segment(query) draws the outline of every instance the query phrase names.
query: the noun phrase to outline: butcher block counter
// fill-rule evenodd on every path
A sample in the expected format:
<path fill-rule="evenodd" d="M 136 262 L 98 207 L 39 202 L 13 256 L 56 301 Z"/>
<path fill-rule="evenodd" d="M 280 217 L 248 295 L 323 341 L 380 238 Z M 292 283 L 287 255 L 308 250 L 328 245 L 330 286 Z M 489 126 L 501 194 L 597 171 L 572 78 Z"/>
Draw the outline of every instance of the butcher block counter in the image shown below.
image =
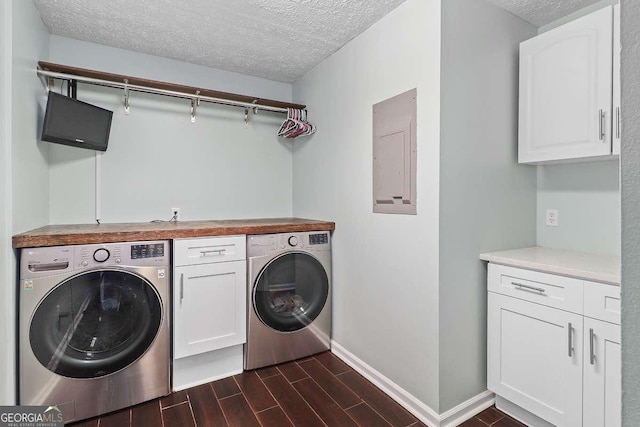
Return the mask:
<path fill-rule="evenodd" d="M 274 218 L 266 219 L 191 221 L 139 223 L 89 224 L 73 225 L 51 225 L 13 236 L 12 242 L 13 248 L 37 247 L 86 244 L 162 240 L 246 234 L 250 235 L 316 231 L 332 231 L 336 228 L 334 222 L 297 218 Z"/>

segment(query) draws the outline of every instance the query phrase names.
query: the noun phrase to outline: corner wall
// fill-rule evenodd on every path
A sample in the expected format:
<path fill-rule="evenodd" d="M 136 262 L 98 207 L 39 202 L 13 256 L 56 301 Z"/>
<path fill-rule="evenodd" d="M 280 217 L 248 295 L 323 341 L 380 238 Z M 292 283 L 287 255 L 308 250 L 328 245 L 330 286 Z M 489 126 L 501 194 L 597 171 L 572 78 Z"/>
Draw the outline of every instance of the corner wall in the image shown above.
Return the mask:
<path fill-rule="evenodd" d="M 622 20 L 622 111 L 623 123 L 621 165 L 622 215 L 622 393 L 622 415 L 624 427 L 635 427 L 640 425 L 640 365 L 637 358 L 640 353 L 640 261 L 640 169 L 640 76 L 637 71 L 640 67 L 640 3 L 636 0 L 621 0 Z"/>
<path fill-rule="evenodd" d="M 245 125 L 243 108 L 216 105 L 203 102 L 197 110 L 196 123 L 190 122 L 190 102 L 186 100 L 132 92 L 130 100 L 130 115 L 124 115 L 122 90 L 79 84 L 78 98 L 114 111 L 108 150 L 102 156 L 102 222 L 144 222 L 170 219 L 172 207 L 181 208 L 180 220 L 190 220 L 292 216 L 292 143 L 278 138 L 276 132 L 285 117 L 281 114 L 261 111 L 256 115 L 251 114 L 249 124 Z M 51 35 L 50 61 L 68 65 L 286 101 L 292 98 L 292 85 L 224 71 L 173 60 Z M 95 222 L 95 152 L 61 145 L 50 144 L 50 222 L 54 224 L 91 223 Z M 61 90 L 57 81 L 56 90 Z"/>
<path fill-rule="evenodd" d="M 15 277 L 14 268 L 14 257 L 11 248 L 12 222 L 11 175 L 11 70 L 11 38 L 12 27 L 11 10 L 12 2 L 5 1 L 0 3 L 0 285 L 0 313 L 4 313 L 4 321 L 0 322 L 0 378 L 4 379 L 0 384 L 0 405 L 12 405 L 14 401 L 14 377 L 13 356 L 14 347 L 11 343 L 13 339 L 13 325 L 12 316 L 15 311 L 12 305 Z"/>
<path fill-rule="evenodd" d="M 335 221 L 337 226 L 333 236 L 333 338 L 349 351 L 433 409 L 438 409 L 438 233 L 440 85 L 440 0 L 408 0 L 294 84 L 294 100 L 303 101 L 309 106 L 310 118 L 320 131 L 313 138 L 294 141 L 293 215 L 317 217 Z M 372 105 L 415 87 L 418 89 L 417 148 L 417 216 L 372 214 Z"/>
<path fill-rule="evenodd" d="M 537 34 L 536 27 L 483 0 L 443 0 L 440 171 L 440 275 L 439 306 L 440 414 L 486 390 L 486 306 L 487 302 L 486 265 L 478 259 L 480 253 L 536 245 L 536 167 L 517 164 L 518 60 L 519 43 Z"/>

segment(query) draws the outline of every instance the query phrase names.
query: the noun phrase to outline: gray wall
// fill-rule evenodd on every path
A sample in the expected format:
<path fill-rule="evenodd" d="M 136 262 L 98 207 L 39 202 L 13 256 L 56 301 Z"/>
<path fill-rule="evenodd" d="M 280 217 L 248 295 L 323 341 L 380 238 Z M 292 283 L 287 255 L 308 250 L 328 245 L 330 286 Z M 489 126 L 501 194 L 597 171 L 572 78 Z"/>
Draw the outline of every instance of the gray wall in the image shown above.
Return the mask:
<path fill-rule="evenodd" d="M 2 290 L 0 294 L 0 311 L 4 316 L 0 333 L 0 404 L 15 404 L 15 291 L 16 285 L 15 270 L 16 260 L 10 245 L 10 234 L 45 225 L 48 221 L 48 169 L 47 162 L 48 152 L 44 144 L 39 143 L 37 134 L 42 118 L 39 101 L 44 97 L 44 88 L 35 75 L 36 61 L 48 58 L 48 35 L 32 2 L 19 0 L 3 2 L 0 17 L 2 38 L 0 52 L 2 59 L 2 72 L 0 72 L 1 116 L 4 122 L 0 124 L 0 167 L 0 227 L 2 232 L 0 236 L 0 275 L 2 279 Z"/>
<path fill-rule="evenodd" d="M 44 115 L 43 107 L 46 97 L 44 86 L 34 73 L 38 60 L 47 60 L 49 55 L 49 35 L 31 1 L 13 0 L 12 73 L 12 116 L 13 212 L 13 232 L 18 233 L 48 224 L 49 188 L 48 160 L 49 148 L 47 143 L 40 142 L 39 133 Z"/>
<path fill-rule="evenodd" d="M 518 57 L 519 42 L 534 36 L 537 30 L 534 26 L 483 0 L 447 0 L 442 3 L 442 48 L 440 204 L 440 332 L 440 414 L 486 390 L 486 268 L 477 256 L 483 252 L 535 245 L 536 167 L 517 164 Z"/>
<path fill-rule="evenodd" d="M 11 82 L 11 2 L 0 2 L 0 311 L 7 319 L 14 312 L 10 302 L 13 298 L 12 285 L 14 281 L 13 268 L 13 254 L 11 250 L 11 236 L 12 232 L 11 215 L 11 140 L 10 136 Z M 13 336 L 11 328 L 12 322 L 2 321 L 0 325 L 0 377 L 6 380 L 0 382 L 0 405 L 6 405 L 13 404 L 13 374 L 11 353 L 14 347 L 6 348 Z"/>
<path fill-rule="evenodd" d="M 621 165 L 622 175 L 621 187 L 622 195 L 622 350 L 623 426 L 634 427 L 640 425 L 640 365 L 639 361 L 640 347 L 640 108 L 640 27 L 640 3 L 636 0 L 621 0 L 622 14 L 622 102 L 623 124 Z"/>
<path fill-rule="evenodd" d="M 130 116 L 123 113 L 123 91 L 80 84 L 78 98 L 115 111 L 108 150 L 102 157 L 102 222 L 148 221 L 158 219 L 169 219 L 171 207 L 180 207 L 182 220 L 291 216 L 292 209 L 292 142 L 279 139 L 275 133 L 284 119 L 282 114 L 262 112 L 250 118 L 249 126 L 245 126 L 243 109 L 202 103 L 198 110 L 196 124 L 190 121 L 190 105 L 187 100 L 132 93 Z M 267 98 L 290 101 L 292 96 L 291 85 L 84 42 L 51 36 L 50 61 L 71 65 Z M 49 220 L 54 224 L 94 222 L 95 209 L 94 152 L 51 144 Z"/>
<path fill-rule="evenodd" d="M 438 204 L 440 61 L 440 0 L 408 0 L 294 84 L 294 98 L 308 104 L 319 130 L 315 137 L 295 142 L 293 183 L 295 215 L 318 217 L 336 221 L 337 228 L 333 236 L 333 338 L 352 353 L 436 411 L 438 407 Z M 372 214 L 372 105 L 415 87 L 418 91 L 417 136 L 417 215 Z"/>
<path fill-rule="evenodd" d="M 538 167 L 537 226 L 537 244 L 541 246 L 618 256 L 620 256 L 620 206 L 619 161 L 604 161 L 584 163 L 542 166 Z M 550 227 L 545 225 L 547 209 L 559 209 L 559 227 Z"/>

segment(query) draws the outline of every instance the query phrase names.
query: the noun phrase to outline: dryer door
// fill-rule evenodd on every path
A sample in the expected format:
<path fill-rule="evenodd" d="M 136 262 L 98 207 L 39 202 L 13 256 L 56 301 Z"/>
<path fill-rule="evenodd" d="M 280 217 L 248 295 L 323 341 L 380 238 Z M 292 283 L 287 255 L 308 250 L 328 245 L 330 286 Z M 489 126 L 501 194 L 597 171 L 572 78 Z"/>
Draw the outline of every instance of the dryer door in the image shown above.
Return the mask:
<path fill-rule="evenodd" d="M 30 325 L 29 336 L 30 344 L 35 356 L 41 364 L 54 373 L 71 378 L 93 378 L 107 375 L 125 368 L 143 355 L 153 342 L 160 328 L 162 317 L 162 307 L 160 298 L 151 284 L 141 276 L 121 270 L 99 270 L 84 273 L 66 280 L 45 296 L 36 309 Z"/>
<path fill-rule="evenodd" d="M 289 252 L 274 259 L 263 268 L 254 284 L 253 295 L 253 303 L 256 314 L 264 324 L 275 330 L 283 332 L 292 332 L 306 327 L 320 314 L 326 303 L 329 295 L 329 281 L 325 270 L 320 262 L 312 256 L 305 253 L 295 252 Z"/>

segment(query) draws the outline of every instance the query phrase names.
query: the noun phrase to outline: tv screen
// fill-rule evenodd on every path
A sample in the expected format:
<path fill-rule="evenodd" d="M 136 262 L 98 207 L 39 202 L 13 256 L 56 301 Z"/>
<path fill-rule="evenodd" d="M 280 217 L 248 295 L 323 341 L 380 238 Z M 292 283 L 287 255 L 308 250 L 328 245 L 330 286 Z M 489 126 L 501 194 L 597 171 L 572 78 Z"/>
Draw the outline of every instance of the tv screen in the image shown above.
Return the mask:
<path fill-rule="evenodd" d="M 108 143 L 113 112 L 51 91 L 49 92 L 41 140 L 45 141 L 93 150 L 106 151 Z"/>

